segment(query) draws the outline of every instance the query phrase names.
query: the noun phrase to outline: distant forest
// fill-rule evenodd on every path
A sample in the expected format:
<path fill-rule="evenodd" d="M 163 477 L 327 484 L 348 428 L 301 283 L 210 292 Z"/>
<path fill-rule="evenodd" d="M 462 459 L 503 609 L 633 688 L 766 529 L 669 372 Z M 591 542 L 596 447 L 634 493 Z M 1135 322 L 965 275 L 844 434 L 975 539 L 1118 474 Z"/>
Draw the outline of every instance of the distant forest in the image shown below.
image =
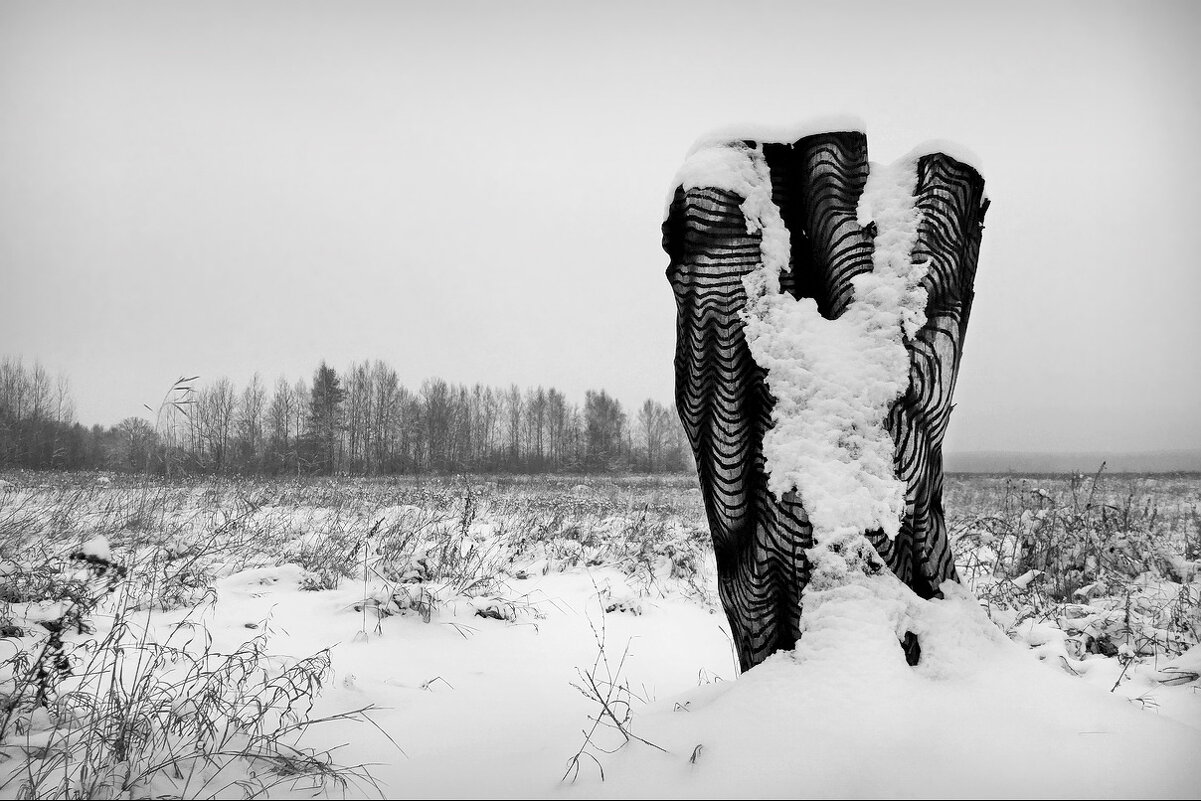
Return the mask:
<path fill-rule="evenodd" d="M 414 391 L 400 384 L 396 370 L 382 362 L 353 364 L 341 374 L 323 362 L 308 383 L 281 378 L 269 389 L 257 374 L 241 389 L 225 378 L 202 384 L 198 378 L 180 378 L 157 409 L 147 409 L 153 420 L 131 416 L 110 427 L 76 423 L 69 383 L 63 375 L 53 379 L 41 365 L 26 366 L 19 358 L 0 359 L 0 467 L 35 469 L 146 471 L 161 474 L 346 474 L 371 475 L 466 472 L 513 473 L 570 472 L 673 472 L 692 469 L 691 452 L 675 411 L 649 398 L 631 415 L 606 391 L 587 391 L 581 407 L 556 389 L 455 385 L 434 377 Z"/>

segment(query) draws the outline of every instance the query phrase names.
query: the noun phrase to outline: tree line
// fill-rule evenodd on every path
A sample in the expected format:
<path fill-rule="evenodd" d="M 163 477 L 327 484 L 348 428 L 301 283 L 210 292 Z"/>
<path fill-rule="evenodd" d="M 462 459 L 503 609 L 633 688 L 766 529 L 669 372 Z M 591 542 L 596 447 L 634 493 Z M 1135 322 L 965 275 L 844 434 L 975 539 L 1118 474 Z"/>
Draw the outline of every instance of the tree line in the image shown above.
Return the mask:
<path fill-rule="evenodd" d="M 159 473 L 252 474 L 340 474 L 373 475 L 464 472 L 521 473 L 562 472 L 672 472 L 692 469 L 691 452 L 676 413 L 650 398 L 631 415 L 605 390 L 587 390 L 581 406 L 556 389 L 453 384 L 439 378 L 428 379 L 415 390 L 402 385 L 394 368 L 380 361 L 352 364 L 342 374 L 323 361 L 309 381 L 280 378 L 269 388 L 257 374 L 242 388 L 223 377 L 204 384 L 197 378 L 181 378 L 149 419 L 132 416 L 111 427 L 76 423 L 69 385 L 63 376 L 53 380 L 39 363 L 27 368 L 20 359 L 0 359 L 0 466 L 40 469 L 102 469 Z"/>

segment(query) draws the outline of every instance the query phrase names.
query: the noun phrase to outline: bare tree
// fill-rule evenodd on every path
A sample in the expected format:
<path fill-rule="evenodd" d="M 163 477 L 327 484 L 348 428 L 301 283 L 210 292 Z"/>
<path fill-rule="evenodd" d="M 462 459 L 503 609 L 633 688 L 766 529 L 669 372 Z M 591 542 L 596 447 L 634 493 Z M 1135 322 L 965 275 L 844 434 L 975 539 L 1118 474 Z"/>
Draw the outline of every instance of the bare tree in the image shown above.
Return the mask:
<path fill-rule="evenodd" d="M 508 469 L 515 471 L 521 469 L 521 424 L 523 417 L 524 407 L 521 390 L 513 383 L 504 395 L 504 401 L 507 418 L 509 437 Z"/>
<path fill-rule="evenodd" d="M 272 472 L 278 472 L 294 466 L 293 462 L 296 457 L 296 445 L 299 432 L 297 425 L 297 409 L 299 402 L 294 389 L 282 375 L 276 382 L 273 394 L 266 413 L 266 463 Z"/>
<path fill-rule="evenodd" d="M 499 432 L 503 407 L 503 403 L 500 391 L 490 387 L 485 387 L 481 395 L 480 404 L 481 425 L 483 441 L 482 448 L 482 454 L 483 464 L 490 469 L 495 469 L 499 447 Z"/>
<path fill-rule="evenodd" d="M 378 360 L 352 364 L 342 377 L 323 364 L 312 388 L 302 379 L 293 384 L 281 375 L 269 389 L 257 372 L 241 390 L 224 377 L 202 387 L 185 378 L 172 387 L 151 428 L 156 432 L 152 469 L 180 469 L 227 473 L 234 470 L 275 474 L 297 470 L 346 470 L 358 474 L 394 473 L 418 470 L 531 471 L 625 468 L 633 461 L 650 469 L 675 469 L 681 462 L 680 433 L 639 411 L 635 426 L 628 426 L 618 402 L 604 393 L 592 393 L 584 412 L 557 389 L 452 385 L 440 378 L 427 379 L 416 393 L 405 387 L 393 367 Z M 24 365 L 18 357 L 0 358 L 0 464 L 39 468 L 105 466 L 132 470 L 129 444 L 133 425 L 85 427 L 74 423 L 74 406 L 66 376 L 52 377 L 41 364 Z M 335 376 L 340 393 L 334 421 L 318 424 L 314 402 L 323 368 Z M 601 398 L 608 417 L 598 411 L 597 400 Z"/>
<path fill-rule="evenodd" d="M 527 392 L 526 402 L 527 436 L 526 441 L 529 452 L 528 467 L 536 471 L 541 471 L 544 467 L 544 436 L 547 413 L 547 400 L 545 390 L 540 386 Z"/>
<path fill-rule="evenodd" d="M 554 388 L 550 388 L 546 394 L 546 423 L 549 457 L 552 468 L 557 470 L 563 467 L 567 450 L 565 441 L 568 422 L 568 406 L 565 395 Z"/>
<path fill-rule="evenodd" d="M 452 395 L 450 386 L 443 379 L 429 379 L 422 383 L 421 394 L 421 410 L 427 457 L 426 467 L 436 470 L 447 470 L 450 460 L 450 445 L 452 418 Z"/>
<path fill-rule="evenodd" d="M 422 404 L 420 398 L 403 386 L 398 399 L 398 406 L 401 410 L 399 423 L 400 455 L 400 469 L 420 470 L 422 453 Z"/>
<path fill-rule="evenodd" d="M 215 472 L 224 472 L 228 467 L 236 404 L 236 393 L 228 378 L 222 377 L 201 392 L 198 400 L 196 416 L 207 461 Z"/>
<path fill-rule="evenodd" d="M 119 449 L 112 454 L 113 462 L 110 466 L 122 469 L 141 471 L 148 469 L 151 464 L 158 442 L 158 438 L 153 426 L 142 417 L 127 417 L 115 428 L 121 437 L 118 441 Z"/>
<path fill-rule="evenodd" d="M 367 473 L 388 469 L 395 457 L 400 415 L 400 384 L 396 371 L 378 359 L 371 369 L 371 385 L 374 397 L 371 407 L 371 446 L 367 466 Z"/>
<path fill-rule="evenodd" d="M 665 406 L 651 399 L 647 399 L 639 410 L 637 417 L 638 432 L 643 450 L 645 468 L 649 472 L 653 472 L 660 463 L 660 455 L 664 447 L 664 443 L 672 416 Z"/>
<path fill-rule="evenodd" d="M 371 446 L 372 428 L 372 407 L 375 399 L 372 384 L 373 376 L 368 361 L 357 364 L 352 364 L 346 374 L 346 409 L 347 467 L 353 472 L 367 472 L 367 461 Z"/>
<path fill-rule="evenodd" d="M 263 434 L 266 399 L 266 392 L 257 371 L 241 394 L 236 415 L 236 425 L 239 444 L 238 462 L 243 469 L 251 469 L 257 472 L 263 453 Z"/>

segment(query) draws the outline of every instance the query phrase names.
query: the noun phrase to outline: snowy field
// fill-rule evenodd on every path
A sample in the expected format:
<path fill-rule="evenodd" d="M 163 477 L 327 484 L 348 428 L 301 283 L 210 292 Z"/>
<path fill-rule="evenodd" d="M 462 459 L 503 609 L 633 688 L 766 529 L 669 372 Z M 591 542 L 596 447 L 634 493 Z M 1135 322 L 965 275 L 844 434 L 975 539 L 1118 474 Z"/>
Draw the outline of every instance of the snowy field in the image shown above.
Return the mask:
<path fill-rule="evenodd" d="M 812 606 L 801 647 L 738 677 L 715 587 L 715 567 L 695 478 L 478 478 L 167 483 L 133 477 L 26 473 L 0 477 L 0 797 L 630 797 L 1201 796 L 1201 531 L 1201 478 L 949 476 L 945 502 L 966 591 L 947 586 L 947 599 L 901 610 L 924 644 L 921 664 L 908 667 L 874 585 L 853 584 Z"/>

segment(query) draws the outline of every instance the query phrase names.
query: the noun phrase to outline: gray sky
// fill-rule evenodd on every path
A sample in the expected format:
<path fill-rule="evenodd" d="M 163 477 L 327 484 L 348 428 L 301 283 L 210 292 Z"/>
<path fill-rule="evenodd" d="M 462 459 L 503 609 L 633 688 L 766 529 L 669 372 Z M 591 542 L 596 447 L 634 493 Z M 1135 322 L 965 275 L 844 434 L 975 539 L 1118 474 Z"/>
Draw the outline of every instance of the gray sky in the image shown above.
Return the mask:
<path fill-rule="evenodd" d="M 435 374 L 456 382 L 557 386 L 578 402 L 587 388 L 605 388 L 627 403 L 671 399 L 674 310 L 658 231 L 669 183 L 694 138 L 731 122 L 787 124 L 822 114 L 855 113 L 866 121 L 872 160 L 889 162 L 926 138 L 952 138 L 979 154 L 992 198 L 948 448 L 1049 450 L 1201 448 L 1197 233 L 1201 210 L 1200 3 L 879 4 L 570 3 L 58 3 L 0 1 L 0 354 L 21 356 L 70 375 L 80 421 L 112 423 L 153 405 L 180 374 L 309 378 L 318 363 L 384 358 L 414 387 Z"/>

